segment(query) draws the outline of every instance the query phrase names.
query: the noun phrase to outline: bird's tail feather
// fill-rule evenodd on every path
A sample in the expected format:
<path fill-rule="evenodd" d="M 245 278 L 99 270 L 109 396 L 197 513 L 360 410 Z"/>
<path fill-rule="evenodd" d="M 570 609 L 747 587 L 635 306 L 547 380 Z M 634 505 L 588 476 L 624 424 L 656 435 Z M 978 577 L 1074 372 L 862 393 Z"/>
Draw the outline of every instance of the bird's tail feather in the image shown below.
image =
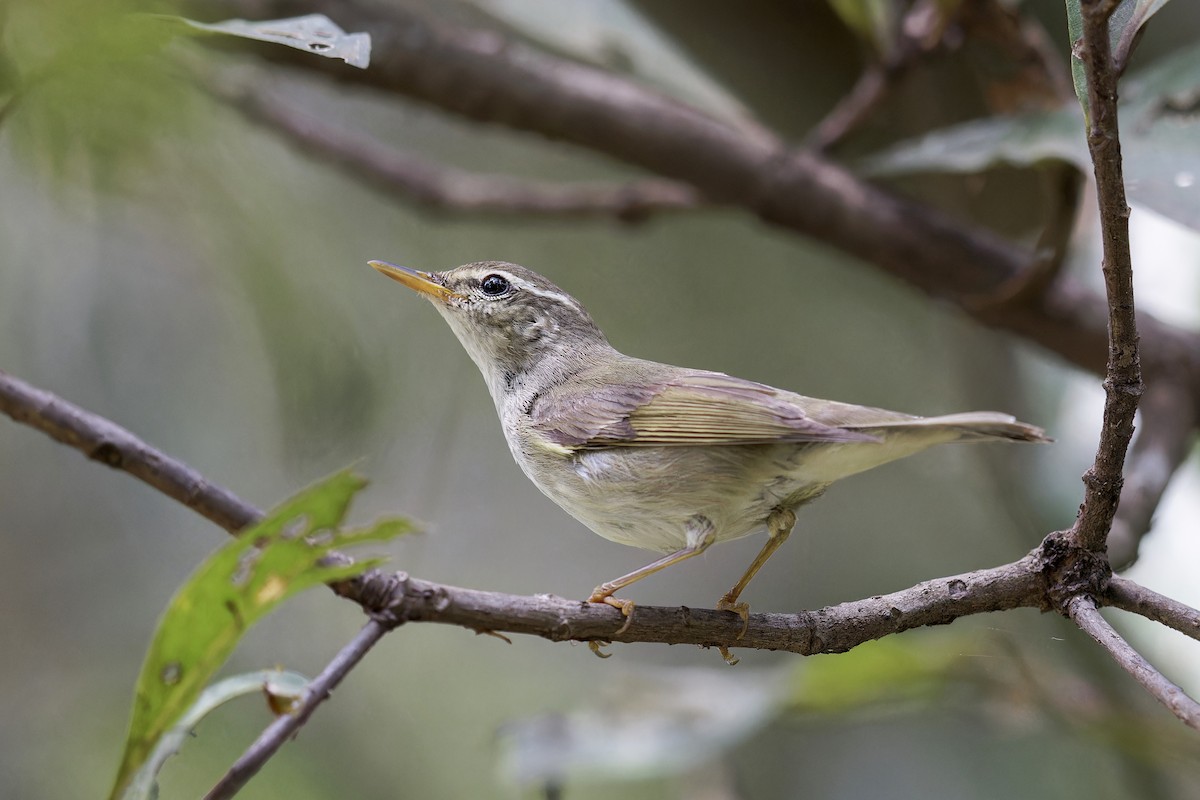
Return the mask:
<path fill-rule="evenodd" d="M 905 428 L 917 428 L 927 430 L 942 430 L 959 433 L 955 440 L 965 442 L 983 441 L 993 439 L 1045 443 L 1054 441 L 1041 428 L 1016 420 L 1013 416 L 997 412 L 982 411 L 960 413 L 928 418 L 912 418 L 892 420 L 862 426 L 866 428 L 884 431 Z"/>

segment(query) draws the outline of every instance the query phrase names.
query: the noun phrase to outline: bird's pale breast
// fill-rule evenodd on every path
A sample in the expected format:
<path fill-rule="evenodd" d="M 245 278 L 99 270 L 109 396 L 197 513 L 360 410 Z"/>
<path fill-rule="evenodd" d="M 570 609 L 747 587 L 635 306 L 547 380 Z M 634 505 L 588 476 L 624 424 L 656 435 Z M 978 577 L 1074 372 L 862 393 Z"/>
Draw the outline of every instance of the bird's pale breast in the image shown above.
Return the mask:
<path fill-rule="evenodd" d="M 597 534 L 612 541 L 654 551 L 672 552 L 694 542 L 688 542 L 689 521 L 701 514 L 714 524 L 718 542 L 739 538 L 760 529 L 770 511 L 781 506 L 794 508 L 820 494 L 827 484 L 815 483 L 799 474 L 805 445 L 778 444 L 716 447 L 612 447 L 564 454 L 536 446 L 513 447 L 513 454 L 525 473 L 545 495 Z"/>

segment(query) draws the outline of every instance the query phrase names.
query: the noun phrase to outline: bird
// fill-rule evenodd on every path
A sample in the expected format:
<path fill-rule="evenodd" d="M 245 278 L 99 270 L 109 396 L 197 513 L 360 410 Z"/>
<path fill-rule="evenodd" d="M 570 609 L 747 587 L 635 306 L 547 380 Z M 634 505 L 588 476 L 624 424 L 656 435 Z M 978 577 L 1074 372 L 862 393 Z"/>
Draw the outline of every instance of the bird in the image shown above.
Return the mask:
<path fill-rule="evenodd" d="M 765 529 L 768 539 L 741 577 L 717 602 L 715 608 L 740 615 L 745 635 L 750 606 L 739 599 L 751 580 L 792 532 L 798 508 L 816 499 L 835 481 L 943 443 L 994 441 L 1049 442 L 1044 430 L 1000 412 L 980 411 L 924 418 L 893 411 L 809 397 L 715 371 L 685 368 L 632 357 L 615 349 L 579 301 L 534 270 L 502 261 L 479 261 L 441 272 L 427 272 L 382 261 L 369 261 L 370 266 L 429 300 L 447 323 L 482 374 L 495 405 L 508 447 L 522 471 L 540 491 L 583 525 L 607 540 L 663 554 L 645 566 L 596 586 L 586 602 L 613 605 L 626 617 L 617 636 L 631 623 L 636 603 L 616 594 L 641 579 L 705 552 L 714 543 L 737 539 Z"/>

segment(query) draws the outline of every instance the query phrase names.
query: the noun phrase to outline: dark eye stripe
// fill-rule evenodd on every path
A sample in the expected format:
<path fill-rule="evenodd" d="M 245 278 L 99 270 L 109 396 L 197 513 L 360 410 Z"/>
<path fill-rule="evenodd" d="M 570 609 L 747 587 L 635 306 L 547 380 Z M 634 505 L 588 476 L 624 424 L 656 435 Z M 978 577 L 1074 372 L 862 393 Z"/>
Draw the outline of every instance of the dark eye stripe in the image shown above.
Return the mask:
<path fill-rule="evenodd" d="M 490 274 L 483 278 L 480 284 L 481 291 L 486 295 L 491 296 L 499 296 L 510 290 L 511 286 L 510 282 L 500 274 Z"/>

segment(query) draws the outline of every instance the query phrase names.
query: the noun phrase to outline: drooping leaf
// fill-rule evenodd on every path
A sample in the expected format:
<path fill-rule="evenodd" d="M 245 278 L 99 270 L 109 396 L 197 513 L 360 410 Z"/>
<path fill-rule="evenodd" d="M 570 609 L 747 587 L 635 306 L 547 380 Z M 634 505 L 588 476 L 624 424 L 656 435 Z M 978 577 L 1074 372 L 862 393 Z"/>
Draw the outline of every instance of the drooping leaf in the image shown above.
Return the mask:
<path fill-rule="evenodd" d="M 860 166 L 861 171 L 869 175 L 882 177 L 922 172 L 977 172 L 997 164 L 1024 166 L 1047 160 L 1065 161 L 1081 165 L 1085 163 L 1088 156 L 1078 107 L 1072 104 L 1058 110 L 1014 116 L 1000 116 L 974 120 L 927 133 L 917 138 L 899 143 L 866 159 Z"/>
<path fill-rule="evenodd" d="M 1126 187 L 1130 201 L 1200 231 L 1200 91 L 1200 46 L 1191 46 L 1163 58 L 1123 79 L 1119 112 Z M 1072 102 L 1055 111 L 981 119 L 938 130 L 894 146 L 863 161 L 859 170 L 874 176 L 891 176 L 919 172 L 977 172 L 997 164 L 1024 166 L 1047 160 L 1067 161 L 1088 172 L 1091 168 L 1079 107 Z"/>
<path fill-rule="evenodd" d="M 379 563 L 379 559 L 369 559 L 351 564 L 332 563 L 325 558 L 334 550 L 362 543 L 385 540 L 413 530 L 413 524 L 401 519 L 383 520 L 365 529 L 343 530 L 338 528 L 354 495 L 366 485 L 363 479 L 343 470 L 305 490 L 275 509 L 262 522 L 246 531 L 209 557 L 176 593 L 159 624 L 138 680 L 129 733 L 112 795 L 115 799 L 149 756 L 166 730 L 178 721 L 250 627 L 286 599 L 309 587 L 354 576 Z"/>
<path fill-rule="evenodd" d="M 234 19 L 208 24 L 181 17 L 159 16 L 161 20 L 180 23 L 196 31 L 234 36 L 279 44 L 329 58 L 335 58 L 361 69 L 368 68 L 371 52 L 370 34 L 362 32 L 348 33 L 323 13 L 303 16 L 273 20 L 253 21 Z"/>
<path fill-rule="evenodd" d="M 1121 68 L 1128 62 L 1139 33 L 1152 16 L 1164 7 L 1169 0 L 1124 0 L 1110 20 L 1110 29 L 1113 40 L 1113 54 L 1115 63 Z"/>
<path fill-rule="evenodd" d="M 157 797 L 157 777 L 166 761 L 180 750 L 203 718 L 222 705 L 247 694 L 262 693 L 267 695 L 269 705 L 274 712 L 274 703 L 278 697 L 285 702 L 296 702 L 302 695 L 309 680 L 296 672 L 278 670 L 262 670 L 230 677 L 209 686 L 170 728 L 165 731 L 142 767 L 132 779 L 121 800 L 152 800 Z"/>

